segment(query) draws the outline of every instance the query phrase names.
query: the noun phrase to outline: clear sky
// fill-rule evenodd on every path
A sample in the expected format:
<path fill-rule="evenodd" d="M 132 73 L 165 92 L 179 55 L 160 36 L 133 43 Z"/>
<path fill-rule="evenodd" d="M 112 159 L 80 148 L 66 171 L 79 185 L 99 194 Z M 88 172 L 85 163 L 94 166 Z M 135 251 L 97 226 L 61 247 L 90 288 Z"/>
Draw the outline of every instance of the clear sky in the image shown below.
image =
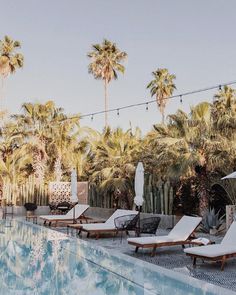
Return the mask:
<path fill-rule="evenodd" d="M 5 87 L 5 104 L 10 112 L 18 112 L 22 103 L 28 101 L 36 101 L 43 102 L 52 99 L 68 113 L 79 113 L 83 114 L 98 111 L 104 108 L 104 95 L 102 81 L 95 81 L 93 76 L 88 74 L 87 68 L 89 61 L 85 54 L 91 49 L 91 44 L 101 42 L 103 38 L 107 38 L 117 43 L 120 48 L 128 53 L 125 75 L 110 84 L 109 89 L 109 107 L 113 108 L 128 104 L 142 102 L 151 98 L 146 87 L 151 78 L 151 72 L 159 67 L 165 67 L 177 76 L 176 82 L 177 88 L 176 94 L 186 91 L 230 81 L 236 80 L 236 49 L 235 22 L 236 0 L 230 0 L 171 0 L 42 0 L 38 1 L 28 0 L 0 0 L 0 40 L 6 34 L 22 42 L 22 52 L 25 57 L 25 67 L 7 80 Z M 112 126 L 120 126 L 128 129 L 130 122 L 134 126 L 138 126 L 145 132 L 151 128 L 152 124 L 160 122 L 161 117 L 154 104 L 147 113 L 144 108 L 131 109 L 121 112 L 119 117 L 114 114 L 109 115 L 109 121 Z M 212 98 L 212 92 L 186 97 L 182 106 L 177 99 L 168 104 L 166 114 L 174 112 L 180 107 L 186 111 L 195 103 Z M 81 123 L 101 130 L 105 119 L 101 115 L 93 119 L 83 119 Z"/>

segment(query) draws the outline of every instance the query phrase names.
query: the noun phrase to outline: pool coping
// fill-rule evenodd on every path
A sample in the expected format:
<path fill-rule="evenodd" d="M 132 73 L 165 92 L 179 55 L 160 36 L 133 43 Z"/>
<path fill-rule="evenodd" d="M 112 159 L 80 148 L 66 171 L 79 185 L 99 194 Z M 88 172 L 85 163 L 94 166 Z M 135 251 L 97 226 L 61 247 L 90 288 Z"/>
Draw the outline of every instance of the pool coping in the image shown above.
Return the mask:
<path fill-rule="evenodd" d="M 201 289 L 206 295 L 209 291 L 214 295 L 236 295 L 236 292 L 230 289 L 227 289 L 198 279 L 176 271 L 170 270 L 160 266 L 139 259 L 135 257 L 132 257 L 124 253 L 119 252 L 116 250 L 106 248 L 98 245 L 94 245 L 92 242 L 83 240 L 84 239 L 79 239 L 75 237 L 69 236 L 65 233 L 60 232 L 60 234 L 64 236 L 71 241 L 79 245 L 79 244 L 84 245 L 88 245 L 92 248 L 96 248 L 104 253 L 107 253 L 117 258 L 122 259 L 127 262 L 139 267 L 142 269 L 144 267 L 148 269 L 152 272 L 156 272 L 161 275 L 165 276 L 175 281 L 177 281 L 190 286 L 194 288 Z M 28 225 L 46 230 L 53 231 L 59 233 L 56 229 L 45 227 L 41 225 L 31 223 L 26 221 L 14 219 L 17 221 Z M 122 276 L 117 270 L 111 269 L 107 266 L 107 270 L 117 274 L 118 276 Z M 132 281 L 136 284 L 140 286 L 140 283 L 134 280 L 126 279 Z M 145 287 L 147 286 L 142 285 L 143 288 L 150 292 L 152 291 Z M 99 265 L 104 268 L 104 265 Z M 81 255 L 85 260 L 86 258 Z"/>

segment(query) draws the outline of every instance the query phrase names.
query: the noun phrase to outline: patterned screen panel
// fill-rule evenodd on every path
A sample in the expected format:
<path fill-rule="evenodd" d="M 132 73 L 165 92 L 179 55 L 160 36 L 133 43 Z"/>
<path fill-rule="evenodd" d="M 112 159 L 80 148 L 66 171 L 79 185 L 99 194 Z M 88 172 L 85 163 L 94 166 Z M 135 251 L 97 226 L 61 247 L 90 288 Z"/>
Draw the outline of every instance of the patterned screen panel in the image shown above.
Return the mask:
<path fill-rule="evenodd" d="M 49 185 L 49 203 L 52 204 L 57 204 L 65 201 L 70 203 L 71 189 L 71 183 L 69 182 L 50 182 Z M 79 182 L 77 183 L 78 187 L 78 203 L 81 204 L 88 204 L 88 182 Z"/>

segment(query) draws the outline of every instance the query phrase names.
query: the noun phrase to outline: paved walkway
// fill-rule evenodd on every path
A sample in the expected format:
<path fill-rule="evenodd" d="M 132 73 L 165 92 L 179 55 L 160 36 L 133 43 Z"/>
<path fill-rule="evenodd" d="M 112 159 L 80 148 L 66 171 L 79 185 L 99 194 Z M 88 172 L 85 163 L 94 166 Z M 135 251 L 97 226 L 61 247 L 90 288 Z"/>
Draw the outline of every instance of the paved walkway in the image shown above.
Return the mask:
<path fill-rule="evenodd" d="M 134 251 L 134 247 L 128 245 L 125 234 L 121 242 L 120 237 L 113 238 L 111 235 L 104 236 L 98 240 L 91 238 L 87 239 L 85 233 L 81 237 L 77 237 L 100 246 L 117 251 L 130 256 L 135 257 L 144 261 L 155 264 L 160 266 L 198 279 L 236 291 L 236 259 L 228 260 L 225 266 L 225 270 L 221 272 L 219 263 L 203 262 L 198 260 L 196 268 L 193 268 L 191 258 L 186 256 L 183 251 L 181 246 L 165 247 L 158 249 L 155 257 L 150 257 L 150 250 L 144 250 L 140 249 L 137 255 Z M 206 237 L 219 244 L 223 236 L 211 236 L 198 233 L 198 237 Z M 51 228 L 51 229 L 57 230 L 66 234 L 66 227 Z M 159 229 L 157 233 L 159 235 L 163 235 L 168 234 L 168 231 Z M 75 237 L 75 232 L 70 234 Z"/>
<path fill-rule="evenodd" d="M 171 270 L 182 273 L 200 280 L 206 281 L 213 284 L 236 291 L 236 259 L 232 259 L 227 262 L 225 266 L 225 270 L 222 272 L 220 269 L 220 263 L 203 262 L 200 260 L 198 260 L 196 268 L 193 268 L 191 258 L 186 256 L 183 251 L 181 246 L 165 247 L 158 249 L 155 257 L 150 257 L 150 250 L 141 250 L 136 254 L 133 247 L 129 245 L 126 240 L 126 236 L 123 236 L 122 243 L 120 237 L 113 238 L 110 236 L 105 236 L 97 240 L 91 238 L 87 239 L 83 233 L 82 239 L 103 247 L 121 252 L 128 255 L 132 256 L 150 263 L 152 263 Z M 208 237 L 209 238 L 217 243 L 221 241 L 222 237 L 209 236 L 202 234 L 198 234 L 198 236 Z M 163 235 L 169 232 L 164 230 L 159 230 L 157 235 Z M 58 228 L 58 230 L 62 232 L 66 232 L 66 228 Z"/>

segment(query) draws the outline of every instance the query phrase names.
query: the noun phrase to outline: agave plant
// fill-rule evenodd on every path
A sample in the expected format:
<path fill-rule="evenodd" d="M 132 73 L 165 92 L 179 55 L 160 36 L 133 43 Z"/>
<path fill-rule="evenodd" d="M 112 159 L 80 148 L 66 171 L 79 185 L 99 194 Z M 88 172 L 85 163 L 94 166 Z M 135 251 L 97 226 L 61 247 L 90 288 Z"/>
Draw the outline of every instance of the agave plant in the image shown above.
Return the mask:
<path fill-rule="evenodd" d="M 211 229 L 215 229 L 218 230 L 221 226 L 223 224 L 225 215 L 219 217 L 220 210 L 216 213 L 214 208 L 209 208 L 209 209 L 205 214 L 203 217 L 202 221 L 202 225 L 201 228 L 203 232 L 209 233 Z"/>

